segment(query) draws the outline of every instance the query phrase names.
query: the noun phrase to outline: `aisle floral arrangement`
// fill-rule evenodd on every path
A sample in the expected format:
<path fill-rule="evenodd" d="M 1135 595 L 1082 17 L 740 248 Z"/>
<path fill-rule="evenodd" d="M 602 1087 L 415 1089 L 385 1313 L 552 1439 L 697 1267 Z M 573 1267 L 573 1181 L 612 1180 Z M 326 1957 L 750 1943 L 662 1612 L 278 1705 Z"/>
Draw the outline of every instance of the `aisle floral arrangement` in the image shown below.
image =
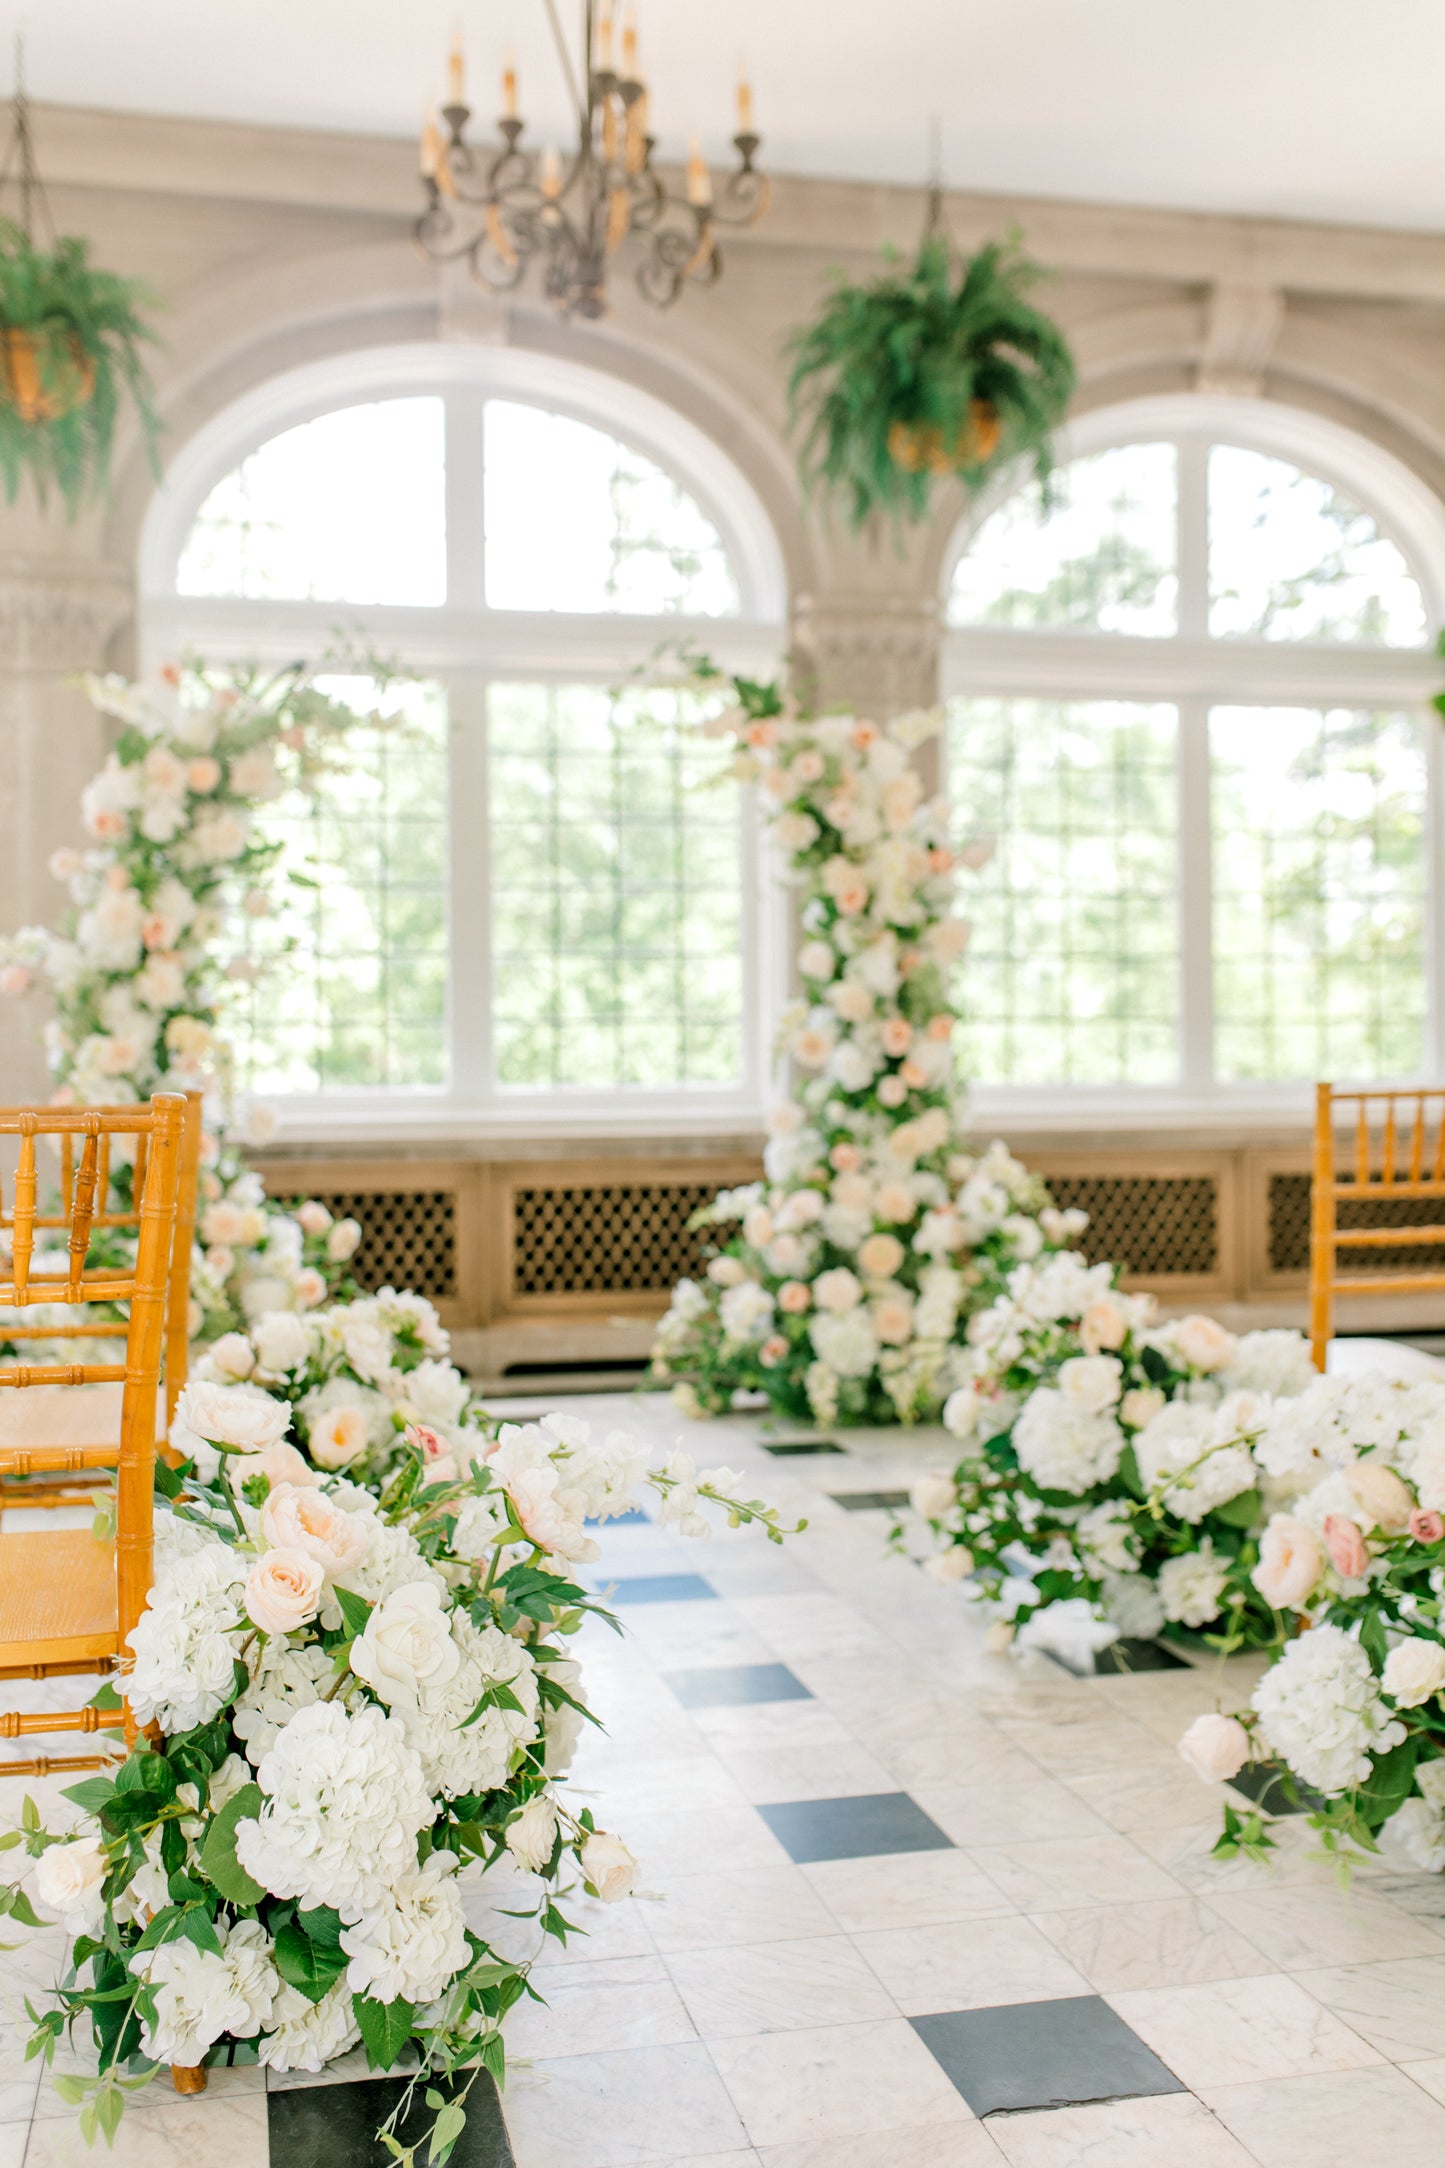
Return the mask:
<path fill-rule="evenodd" d="M 630 1511 L 645 1488 L 660 1497 L 659 1521 L 685 1535 L 708 1535 L 705 1503 L 782 1541 L 775 1510 L 732 1495 L 741 1479 L 724 1468 L 699 1475 L 681 1455 L 656 1468 L 636 1439 L 559 1415 L 534 1424 L 475 1427 L 444 1466 L 427 1432 L 409 1427 L 373 1488 L 321 1471 L 288 1440 L 292 1406 L 254 1384 L 191 1383 L 178 1413 L 215 1471 L 160 1469 L 156 1586 L 131 1642 L 130 1703 L 149 1733 L 116 1769 L 70 1787 L 80 1827 L 54 1834 L 27 1801 L 19 1842 L 36 1861 L 32 1890 L 72 1935 L 69 1969 L 35 2018 L 34 2050 L 47 2060 L 74 2021 L 88 2017 L 99 2057 L 96 2076 L 54 2081 L 81 2109 L 86 2135 L 113 2134 L 127 2096 L 159 2067 L 231 2058 L 314 2072 L 361 2041 L 372 2067 L 414 2074 L 387 2134 L 395 2158 L 414 2157 L 393 2135 L 419 2089 L 434 2112 L 428 2159 L 444 2162 L 465 2125 L 467 2093 L 481 2070 L 504 2077 L 503 2022 L 546 1944 L 574 1931 L 563 1904 L 579 1890 L 610 1902 L 631 1892 L 636 1865 L 624 1844 L 565 1798 L 561 1783 L 589 1712 L 568 1642 L 588 1616 L 609 1617 L 572 1571 L 599 1553 L 588 1525 Z M 18 1882 L 0 1905 L 14 1920 L 41 1924 Z M 361 1326 L 353 1308 L 333 1315 L 340 1333 Z"/>
<path fill-rule="evenodd" d="M 194 1333 L 207 1339 L 276 1309 L 314 1307 L 340 1286 L 361 1234 L 354 1222 L 298 1218 L 268 1203 L 260 1178 L 243 1167 L 238 1146 L 265 1140 L 262 1111 L 237 1122 L 230 1112 L 225 1010 L 252 970 L 243 928 L 273 912 L 279 880 L 279 848 L 258 833 L 257 811 L 289 788 L 306 788 L 337 759 L 357 712 L 319 690 L 312 673 L 300 666 L 277 673 L 173 671 L 156 693 L 111 677 L 86 681 L 95 707 L 122 726 L 113 750 L 81 796 L 86 848 L 57 850 L 49 863 L 71 900 L 59 930 L 33 925 L 0 942 L 0 992 L 17 996 L 45 986 L 55 1007 L 44 1033 L 57 1103 L 98 1104 L 140 1100 L 159 1090 L 221 1089 L 209 1112 L 192 1294 Z"/>
<path fill-rule="evenodd" d="M 1254 1332 L 1237 1339 L 1205 1316 L 1158 1321 L 1151 1298 L 1121 1292 L 1115 1267 L 1063 1252 L 1014 1270 L 1001 1297 L 972 1320 L 963 1378 L 944 1409 L 944 1421 L 964 1449 L 956 1468 L 927 1475 L 914 1488 L 913 1503 L 943 1545 L 926 1562 L 935 1579 L 968 1581 L 996 1618 L 996 1641 L 1043 1647 L 1082 1663 L 1116 1639 L 1169 1633 L 1227 1649 L 1273 1641 L 1280 1631 L 1269 1588 L 1255 1577 L 1265 1475 L 1255 1449 L 1277 1412 L 1316 1378 L 1306 1341 L 1296 1332 Z"/>
<path fill-rule="evenodd" d="M 763 1183 L 723 1193 L 700 1219 L 717 1233 L 705 1279 L 680 1283 L 659 1332 L 653 1364 L 689 1415 L 724 1412 L 738 1390 L 763 1392 L 777 1412 L 794 1420 L 904 1422 L 935 1414 L 955 1382 L 962 1320 L 997 1292 L 1010 1268 L 1076 1237 L 1083 1215 L 1053 1211 L 1043 1187 L 997 1143 L 981 1153 L 966 1147 L 954 1078 L 952 972 L 969 930 L 952 912 L 956 864 L 945 801 L 927 800 L 912 756 L 942 725 L 937 712 L 901 715 L 882 727 L 848 714 L 808 715 L 775 686 L 734 679 L 736 706 L 708 728 L 738 737 L 731 775 L 758 785 L 771 813 L 770 833 L 801 896 L 803 1000 L 784 1019 L 781 1046 L 805 1081 L 773 1114 Z M 965 865 L 983 863 L 984 846 L 962 854 Z"/>
<path fill-rule="evenodd" d="M 1296 1399 L 1275 1409 L 1256 1443 L 1256 1457 L 1276 1492 L 1276 1507 L 1262 1533 L 1254 1582 L 1287 1617 L 1289 1634 L 1243 1712 L 1202 1715 L 1180 1742 L 1185 1758 L 1209 1780 L 1230 1779 L 1250 1761 L 1275 1762 L 1327 1847 L 1347 1855 L 1381 1851 L 1409 1869 L 1445 1870 L 1445 1385 L 1427 1381 L 1404 1384 L 1374 1373 L 1356 1378 L 1321 1378 Z M 1266 1816 L 1230 1808 L 1218 1850 L 1264 1853 L 1271 1847 Z"/>

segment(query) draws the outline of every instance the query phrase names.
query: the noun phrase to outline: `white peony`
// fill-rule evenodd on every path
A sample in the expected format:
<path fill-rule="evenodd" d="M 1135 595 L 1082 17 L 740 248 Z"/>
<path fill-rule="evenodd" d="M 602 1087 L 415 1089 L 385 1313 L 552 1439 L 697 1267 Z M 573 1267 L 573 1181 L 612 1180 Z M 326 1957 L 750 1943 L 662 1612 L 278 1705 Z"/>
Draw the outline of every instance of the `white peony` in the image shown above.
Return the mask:
<path fill-rule="evenodd" d="M 1014 1638 L 1019 1649 L 1035 1649 L 1059 1656 L 1064 1662 L 1080 1670 L 1092 1669 L 1094 1654 L 1119 1639 L 1119 1627 L 1102 1616 L 1097 1606 L 1081 1596 L 1044 1605 L 1032 1610 Z"/>
<path fill-rule="evenodd" d="M 427 1790 L 420 1760 L 399 1721 L 371 1704 L 351 1714 L 334 1702 L 318 1702 L 297 1711 L 262 1758 L 256 1776 L 266 1799 L 258 1817 L 237 1824 L 236 1851 L 242 1867 L 275 1896 L 297 1898 L 304 1908 L 331 1905 L 350 1923 L 384 1906 L 399 1877 L 415 1863 L 417 1834 L 435 1819 L 438 1808 Z"/>
<path fill-rule="evenodd" d="M 1298 1777 L 1327 1795 L 1352 1789 L 1370 1774 L 1371 1758 L 1404 1740 L 1406 1729 L 1384 1705 L 1368 1658 L 1357 1642 L 1336 1625 L 1316 1626 L 1293 1639 L 1256 1687 L 1252 1698 L 1264 1738 Z"/>
<path fill-rule="evenodd" d="M 191 1433 L 213 1445 L 225 1445 L 246 1453 L 259 1453 L 283 1440 L 290 1425 L 290 1408 L 285 1402 L 249 1385 L 230 1385 L 191 1381 L 181 1390 L 175 1416 Z"/>
<path fill-rule="evenodd" d="M 292 1311 L 275 1311 L 261 1317 L 252 1328 L 251 1337 L 258 1371 L 277 1378 L 302 1368 L 309 1359 L 312 1349 L 311 1329 L 305 1320 Z"/>
<path fill-rule="evenodd" d="M 462 1903 L 454 1871 L 457 1862 L 451 1853 L 440 1851 L 432 1853 L 423 1867 L 401 1874 L 381 1906 L 367 1911 L 358 1925 L 342 1927 L 340 1942 L 350 1961 L 345 1978 L 353 1991 L 385 2004 L 401 1998 L 417 2006 L 439 1998 L 454 1975 L 470 1961 Z"/>

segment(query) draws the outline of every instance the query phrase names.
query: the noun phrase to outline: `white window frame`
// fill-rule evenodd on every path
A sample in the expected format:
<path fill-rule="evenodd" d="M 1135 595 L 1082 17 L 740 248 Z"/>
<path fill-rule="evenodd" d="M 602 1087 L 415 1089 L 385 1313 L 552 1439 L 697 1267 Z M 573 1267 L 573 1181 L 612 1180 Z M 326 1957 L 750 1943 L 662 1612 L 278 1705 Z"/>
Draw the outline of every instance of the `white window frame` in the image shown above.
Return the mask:
<path fill-rule="evenodd" d="M 743 1067 L 738 1085 L 538 1090 L 491 1083 L 490 892 L 486 862 L 488 689 L 495 682 L 619 685 L 661 644 L 683 638 L 705 646 L 719 666 L 755 675 L 775 673 L 786 646 L 787 588 L 781 551 L 759 497 L 721 449 L 688 419 L 638 387 L 568 360 L 507 347 L 391 346 L 307 365 L 268 382 L 218 414 L 178 451 L 147 513 L 140 544 L 141 666 L 146 675 L 185 651 L 216 661 L 282 663 L 301 655 L 320 658 L 348 637 L 444 683 L 451 725 L 448 1085 L 442 1088 L 337 1090 L 268 1095 L 285 1141 L 358 1142 L 400 1134 L 420 1140 L 539 1136 L 724 1135 L 758 1128 L 770 1096 L 773 1039 L 788 985 L 788 912 L 780 872 L 747 793 L 742 810 Z M 259 446 L 285 430 L 335 410 L 392 397 L 439 396 L 446 406 L 448 602 L 437 607 L 191 597 L 177 593 L 177 566 L 198 512 L 212 488 Z M 512 399 L 604 429 L 667 471 L 716 525 L 739 588 L 739 613 L 723 617 L 488 610 L 484 599 L 483 407 L 488 398 Z"/>
<path fill-rule="evenodd" d="M 1170 440 L 1179 445 L 1179 620 L 1174 636 L 1146 637 L 1085 629 L 946 627 L 940 661 L 940 695 L 1165 701 L 1177 707 L 1179 719 L 1180 1080 L 1168 1086 L 976 1087 L 970 1098 L 978 1120 L 1006 1122 L 1011 1131 L 1178 1129 L 1189 1124 L 1219 1131 L 1297 1126 L 1310 1106 L 1308 1083 L 1229 1084 L 1212 1076 L 1212 919 L 1208 712 L 1220 704 L 1397 708 L 1430 715 L 1429 701 L 1442 687 L 1442 665 L 1432 646 L 1406 649 L 1331 642 L 1209 637 L 1206 616 L 1207 566 L 1202 560 L 1208 445 L 1222 441 L 1285 459 L 1335 485 L 1400 548 L 1421 589 L 1432 636 L 1445 617 L 1445 507 L 1400 460 L 1326 418 L 1266 401 L 1221 395 L 1183 394 L 1144 398 L 1093 411 L 1074 422 L 1058 441 L 1057 464 L 1119 445 Z M 1445 757 L 1438 728 L 1427 732 L 1428 836 L 1426 1077 L 1445 1076 Z M 955 533 L 942 568 L 945 610 L 956 566 L 984 521 L 1021 483 L 1013 476 L 978 501 Z"/>

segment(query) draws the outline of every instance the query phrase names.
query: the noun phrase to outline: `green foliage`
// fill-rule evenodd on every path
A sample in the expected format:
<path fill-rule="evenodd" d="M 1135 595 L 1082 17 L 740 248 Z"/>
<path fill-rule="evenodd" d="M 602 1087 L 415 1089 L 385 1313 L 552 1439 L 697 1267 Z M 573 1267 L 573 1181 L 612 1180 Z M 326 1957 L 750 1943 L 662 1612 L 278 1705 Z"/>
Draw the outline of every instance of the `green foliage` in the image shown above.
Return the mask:
<path fill-rule="evenodd" d="M 227 1903 L 250 1907 L 261 1902 L 266 1892 L 241 1866 L 236 1854 L 236 1830 L 239 1820 L 257 1817 L 262 1805 L 262 1796 L 258 1785 L 251 1782 L 235 1793 L 212 1822 L 201 1848 L 201 1866 L 208 1879 Z"/>
<path fill-rule="evenodd" d="M 1051 436 L 1063 418 L 1076 381 L 1072 357 L 1060 329 L 1025 297 L 1040 273 L 1009 244 L 991 244 L 960 264 L 944 234 L 929 232 L 913 264 L 859 285 L 840 279 L 817 318 L 791 337 L 790 420 L 803 429 L 800 467 L 806 484 L 840 499 L 855 529 L 881 510 L 897 523 L 925 517 L 933 478 L 928 469 L 901 466 L 889 441 L 896 425 L 928 432 L 969 488 L 977 488 L 1002 464 L 1027 456 L 1042 482 L 1051 468 Z M 1000 426 L 998 443 L 983 457 L 974 429 L 976 403 L 990 410 Z"/>
<path fill-rule="evenodd" d="M 152 447 L 158 427 L 141 348 L 155 337 L 142 312 L 156 302 L 140 283 L 97 268 L 90 262 L 86 240 L 73 236 L 59 238 L 52 249 L 38 248 L 19 226 L 0 220 L 0 330 L 33 335 L 42 392 L 59 405 L 73 394 L 82 371 L 94 376 L 89 396 L 49 419 L 24 420 L 9 397 L 0 397 L 0 475 L 8 501 L 13 502 L 28 471 L 42 503 L 57 489 L 70 519 L 105 486 L 122 395 L 128 391 Z"/>

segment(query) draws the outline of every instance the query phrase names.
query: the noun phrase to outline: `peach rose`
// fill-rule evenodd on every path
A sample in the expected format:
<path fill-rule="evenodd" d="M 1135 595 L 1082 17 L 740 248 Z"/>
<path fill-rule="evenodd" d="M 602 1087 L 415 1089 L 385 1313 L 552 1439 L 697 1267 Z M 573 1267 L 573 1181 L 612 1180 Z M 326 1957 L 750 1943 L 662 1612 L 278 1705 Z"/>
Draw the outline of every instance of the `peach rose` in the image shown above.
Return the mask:
<path fill-rule="evenodd" d="M 1115 1351 L 1122 1345 L 1127 1333 L 1127 1319 L 1121 1304 L 1113 1296 L 1100 1296 L 1085 1309 L 1080 1326 L 1080 1336 L 1086 1352 L 1092 1354 Z"/>
<path fill-rule="evenodd" d="M 356 1406 L 340 1405 L 318 1414 L 311 1424 L 308 1443 L 312 1458 L 321 1467 L 328 1470 L 340 1470 L 352 1464 L 366 1449 L 368 1441 L 368 1424 L 364 1411 Z"/>
<path fill-rule="evenodd" d="M 862 1154 L 855 1145 L 841 1143 L 832 1147 L 829 1156 L 830 1164 L 837 1173 L 856 1173 L 862 1165 Z"/>
<path fill-rule="evenodd" d="M 954 1028 L 954 1019 L 944 1013 L 932 1018 L 927 1028 L 927 1035 L 931 1040 L 942 1043 L 951 1039 Z"/>
<path fill-rule="evenodd" d="M 904 1074 L 897 1073 L 883 1076 L 877 1087 L 877 1096 L 880 1104 L 887 1108 L 894 1109 L 902 1105 L 907 1098 L 908 1084 Z"/>
<path fill-rule="evenodd" d="M 269 1550 L 250 1568 L 245 1587 L 245 1606 L 253 1624 L 268 1635 L 284 1635 L 302 1626 L 319 1612 L 325 1585 L 325 1575 L 320 1561 L 302 1550 L 278 1549 Z"/>
<path fill-rule="evenodd" d="M 811 1305 L 811 1293 L 807 1284 L 797 1280 L 789 1280 L 780 1286 L 776 1299 L 780 1310 L 787 1314 L 796 1315 L 804 1314 Z"/>
<path fill-rule="evenodd" d="M 912 1190 L 904 1183 L 896 1181 L 882 1183 L 878 1191 L 876 1202 L 877 1216 L 885 1220 L 895 1222 L 903 1222 L 912 1219 L 916 1204 Z"/>
<path fill-rule="evenodd" d="M 906 1054 L 913 1042 L 914 1034 L 913 1028 L 906 1018 L 899 1016 L 892 1016 L 885 1021 L 881 1030 L 881 1039 L 884 1052 L 891 1057 L 897 1058 Z"/>
<path fill-rule="evenodd" d="M 1312 1530 L 1289 1515 L 1277 1515 L 1270 1521 L 1261 1540 L 1259 1560 L 1251 1576 L 1253 1584 L 1270 1607 L 1281 1610 L 1301 1610 L 1321 1576 L 1325 1564 L 1323 1548 Z"/>
<path fill-rule="evenodd" d="M 787 1355 L 789 1345 L 785 1337 L 779 1334 L 774 1334 L 765 1339 L 759 1347 L 759 1360 L 762 1366 L 768 1368 L 776 1367 Z"/>
<path fill-rule="evenodd" d="M 857 1253 L 858 1263 L 864 1273 L 873 1278 L 887 1278 L 896 1273 L 903 1262 L 905 1253 L 902 1244 L 897 1237 L 887 1233 L 873 1233 L 862 1242 Z"/>
<path fill-rule="evenodd" d="M 1227 1781 L 1236 1776 L 1251 1758 L 1251 1745 L 1248 1732 L 1238 1718 L 1217 1713 L 1205 1713 L 1196 1718 L 1179 1741 L 1179 1753 L 1198 1776 L 1207 1781 Z"/>
<path fill-rule="evenodd" d="M 282 1485 L 315 1486 L 319 1480 L 315 1470 L 297 1449 L 288 1442 L 282 1441 L 264 1447 L 260 1452 L 228 1455 L 226 1464 L 234 1490 L 241 1491 L 249 1478 L 258 1474 L 265 1476 L 272 1489 Z"/>
<path fill-rule="evenodd" d="M 1173 1338 L 1182 1362 L 1189 1368 L 1208 1373 L 1224 1368 L 1233 1357 L 1237 1343 L 1235 1337 L 1213 1319 L 1198 1314 L 1185 1317 L 1174 1326 Z"/>
<path fill-rule="evenodd" d="M 318 1488 L 282 1484 L 270 1491 L 261 1511 L 261 1533 L 275 1553 L 302 1553 L 315 1559 L 329 1582 L 363 1560 L 371 1545 L 375 1524 L 368 1515 L 346 1512 Z"/>
<path fill-rule="evenodd" d="M 1366 1460 L 1349 1465 L 1343 1472 L 1345 1483 L 1356 1503 L 1378 1529 L 1394 1535 L 1408 1526 L 1414 1507 L 1414 1499 L 1405 1482 L 1391 1469 L 1379 1462 Z"/>

